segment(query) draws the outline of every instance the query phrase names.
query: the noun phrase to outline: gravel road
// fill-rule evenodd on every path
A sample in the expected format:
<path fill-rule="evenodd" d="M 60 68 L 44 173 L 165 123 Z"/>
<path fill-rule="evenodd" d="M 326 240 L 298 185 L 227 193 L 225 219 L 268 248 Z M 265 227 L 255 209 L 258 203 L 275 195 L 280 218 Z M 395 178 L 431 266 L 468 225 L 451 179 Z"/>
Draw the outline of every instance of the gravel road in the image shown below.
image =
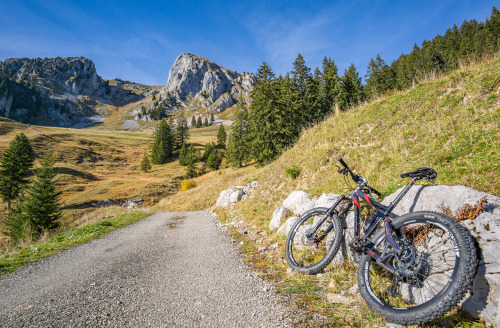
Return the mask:
<path fill-rule="evenodd" d="M 265 283 L 249 271 L 241 261 L 231 241 L 216 228 L 213 220 L 207 212 L 189 212 L 185 213 L 158 213 L 133 225 L 118 230 L 103 238 L 57 254 L 31 265 L 26 266 L 0 280 L 0 327 L 241 327 L 288 327 L 292 325 L 290 314 L 279 295 L 267 290 Z M 173 218 L 183 216 L 182 220 Z"/>

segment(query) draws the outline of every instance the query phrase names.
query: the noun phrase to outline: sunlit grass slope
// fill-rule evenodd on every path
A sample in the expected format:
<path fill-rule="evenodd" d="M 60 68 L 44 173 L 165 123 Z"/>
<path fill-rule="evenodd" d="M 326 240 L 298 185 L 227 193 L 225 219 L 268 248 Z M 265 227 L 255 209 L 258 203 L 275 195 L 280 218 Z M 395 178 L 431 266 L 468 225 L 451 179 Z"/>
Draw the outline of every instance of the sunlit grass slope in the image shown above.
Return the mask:
<path fill-rule="evenodd" d="M 258 178 L 260 185 L 247 200 L 237 205 L 235 210 L 247 219 L 266 226 L 275 208 L 294 190 L 305 190 L 313 196 L 323 193 L 342 193 L 347 184 L 335 167 L 337 157 L 341 155 L 354 171 L 364 176 L 372 186 L 387 194 L 406 181 L 398 177 L 401 173 L 414 170 L 420 167 L 432 167 L 439 173 L 436 183 L 450 185 L 461 184 L 496 195 L 500 195 L 500 58 L 460 69 L 447 76 L 430 81 L 418 83 L 414 88 L 393 94 L 343 113 L 337 113 L 320 124 L 304 132 L 295 146 L 287 151 L 274 162 L 262 168 L 254 170 L 244 169 L 235 184 L 239 184 Z M 197 199 L 195 203 L 214 204 L 219 193 L 207 193 L 202 185 L 206 183 L 218 192 L 232 183 L 222 177 L 214 177 L 215 180 L 200 181 L 199 193 L 192 189 L 185 200 L 182 194 L 175 195 L 167 202 L 172 205 L 189 203 L 189 199 Z M 286 176 L 285 169 L 293 164 L 297 164 L 303 169 L 297 179 L 292 180 Z"/>

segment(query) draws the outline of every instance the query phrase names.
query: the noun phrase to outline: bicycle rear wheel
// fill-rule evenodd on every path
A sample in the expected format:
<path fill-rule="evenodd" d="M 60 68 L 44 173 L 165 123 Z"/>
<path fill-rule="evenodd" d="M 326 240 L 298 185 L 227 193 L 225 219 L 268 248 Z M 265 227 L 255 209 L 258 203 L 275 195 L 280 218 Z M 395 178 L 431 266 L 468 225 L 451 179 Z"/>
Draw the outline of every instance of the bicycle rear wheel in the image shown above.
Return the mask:
<path fill-rule="evenodd" d="M 331 261 L 339 250 L 343 236 L 342 223 L 337 215 L 327 215 L 328 208 L 315 208 L 302 215 L 293 226 L 287 238 L 286 243 L 285 255 L 288 263 L 293 270 L 306 274 L 315 274 L 324 269 Z"/>
<path fill-rule="evenodd" d="M 393 273 L 381 266 L 369 255 L 363 255 L 358 271 L 358 283 L 361 294 L 370 308 L 392 322 L 405 325 L 411 325 L 427 322 L 438 318 L 450 311 L 465 295 L 471 284 L 477 265 L 476 251 L 470 234 L 458 223 L 454 220 L 441 214 L 432 212 L 415 212 L 400 217 L 393 222 L 394 229 L 399 233 L 400 240 L 395 232 L 394 237 L 403 251 L 399 255 L 387 244 L 385 231 L 381 231 L 372 239 L 375 252 L 380 256 L 386 256 L 382 263 L 397 269 Z"/>

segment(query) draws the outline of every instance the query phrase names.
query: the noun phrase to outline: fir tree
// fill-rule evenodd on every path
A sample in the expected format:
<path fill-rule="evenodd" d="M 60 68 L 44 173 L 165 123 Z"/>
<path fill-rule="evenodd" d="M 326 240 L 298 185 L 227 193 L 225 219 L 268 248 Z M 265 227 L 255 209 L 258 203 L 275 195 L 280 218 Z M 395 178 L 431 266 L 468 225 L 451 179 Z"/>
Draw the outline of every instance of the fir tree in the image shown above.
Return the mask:
<path fill-rule="evenodd" d="M 218 169 L 220 165 L 220 161 L 219 154 L 217 150 L 215 150 L 210 153 L 210 154 L 207 161 L 207 165 L 210 169 L 215 170 L 217 170 Z"/>
<path fill-rule="evenodd" d="M 149 157 L 146 152 L 146 149 L 143 156 L 143 157 L 140 164 L 140 170 L 146 173 L 150 170 L 151 170 L 151 164 L 149 158 Z"/>
<path fill-rule="evenodd" d="M 179 157 L 179 164 L 182 166 L 186 166 L 187 164 L 187 146 L 186 142 L 184 142 L 180 150 Z"/>
<path fill-rule="evenodd" d="M 339 104 L 341 109 L 346 110 L 348 107 L 353 106 L 359 103 L 363 100 L 363 87 L 361 83 L 361 79 L 354 65 L 355 64 L 351 64 L 344 74 L 341 80 L 341 85 L 339 99 Z"/>
<path fill-rule="evenodd" d="M 323 60 L 322 73 L 322 78 L 323 78 L 320 89 L 320 93 L 322 101 L 323 111 L 324 115 L 331 112 L 335 106 L 338 101 L 340 90 L 340 79 L 338 75 L 338 69 L 333 60 L 329 56 L 327 59 L 326 55 Z"/>
<path fill-rule="evenodd" d="M 202 121 L 201 116 L 198 116 L 196 124 L 196 128 L 201 128 L 202 126 Z"/>
<path fill-rule="evenodd" d="M 174 142 L 174 137 L 172 133 L 170 125 L 166 121 L 165 119 L 162 119 L 157 126 L 157 130 L 155 134 L 155 138 L 153 142 L 151 157 L 151 162 L 154 164 L 161 164 L 166 163 L 167 159 L 171 157 L 173 152 Z"/>
<path fill-rule="evenodd" d="M 215 120 L 214 116 L 213 111 L 210 116 L 210 125 L 213 125 L 215 121 Z"/>
<path fill-rule="evenodd" d="M 227 135 L 224 128 L 223 124 L 221 124 L 218 131 L 217 136 L 217 147 L 221 149 L 225 149 L 226 147 L 226 143 Z"/>
<path fill-rule="evenodd" d="M 209 126 L 208 118 L 206 117 L 205 117 L 203 125 L 206 127 Z"/>
<path fill-rule="evenodd" d="M 231 132 L 228 139 L 227 156 L 227 161 L 233 165 L 231 166 L 240 167 L 249 159 L 251 142 L 249 133 L 248 112 L 242 100 L 240 98 L 236 111 L 234 124 L 233 122 Z"/>
<path fill-rule="evenodd" d="M 191 126 L 194 127 L 196 126 L 196 119 L 194 115 L 193 114 L 191 121 Z"/>
<path fill-rule="evenodd" d="M 17 198 L 22 189 L 26 184 L 28 182 L 27 177 L 33 164 L 35 154 L 27 137 L 23 133 L 19 133 L 11 142 L 9 148 L 3 152 L 0 162 L 0 193 L 4 201 L 6 201 L 9 211 L 11 208 L 11 201 Z"/>
<path fill-rule="evenodd" d="M 44 155 L 41 161 L 41 167 L 35 170 L 35 175 L 27 192 L 28 194 L 22 205 L 24 215 L 31 225 L 34 231 L 39 234 L 44 230 L 56 228 L 59 224 L 59 220 L 61 217 L 61 212 L 59 200 L 61 192 L 57 191 L 54 180 L 55 175 L 53 169 L 54 160 L 51 152 L 47 151 Z"/>
<path fill-rule="evenodd" d="M 184 113 L 184 110 L 182 110 L 176 120 L 176 141 L 177 149 L 181 147 L 183 143 L 188 141 L 189 139 L 189 131 L 187 123 L 187 120 Z"/>

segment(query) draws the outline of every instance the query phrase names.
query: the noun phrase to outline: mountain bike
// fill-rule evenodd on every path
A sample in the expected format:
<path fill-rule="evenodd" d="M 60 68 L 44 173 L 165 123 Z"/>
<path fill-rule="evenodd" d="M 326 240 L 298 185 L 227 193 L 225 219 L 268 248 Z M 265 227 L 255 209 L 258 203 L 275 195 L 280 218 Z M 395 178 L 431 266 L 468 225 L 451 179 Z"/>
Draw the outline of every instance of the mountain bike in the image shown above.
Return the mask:
<path fill-rule="evenodd" d="M 455 220 L 442 214 L 430 211 L 409 213 L 398 217 L 391 212 L 399 202 L 416 182 L 423 179 L 434 182 L 438 174 L 432 168 L 420 168 L 416 171 L 401 174 L 401 178 L 410 178 L 409 182 L 389 205 L 380 204 L 367 195 L 371 194 L 382 195 L 369 185 L 366 179 L 354 173 L 339 156 L 338 161 L 343 166 L 338 168 L 339 173 L 351 178 L 357 185 L 348 196 L 343 195 L 329 208 L 315 208 L 303 214 L 292 227 L 286 241 L 285 255 L 288 263 L 292 269 L 304 274 L 315 274 L 322 270 L 332 261 L 339 249 L 343 240 L 348 214 L 353 212 L 354 220 L 354 235 L 348 246 L 353 253 L 353 258 L 359 262 L 357 277 L 360 294 L 370 308 L 392 322 L 407 325 L 422 323 L 437 319 L 455 307 L 465 295 L 470 286 L 477 267 L 477 259 L 476 250 L 470 233 Z M 367 208 L 370 214 L 360 218 Z M 368 205 L 362 207 L 361 200 Z"/>

